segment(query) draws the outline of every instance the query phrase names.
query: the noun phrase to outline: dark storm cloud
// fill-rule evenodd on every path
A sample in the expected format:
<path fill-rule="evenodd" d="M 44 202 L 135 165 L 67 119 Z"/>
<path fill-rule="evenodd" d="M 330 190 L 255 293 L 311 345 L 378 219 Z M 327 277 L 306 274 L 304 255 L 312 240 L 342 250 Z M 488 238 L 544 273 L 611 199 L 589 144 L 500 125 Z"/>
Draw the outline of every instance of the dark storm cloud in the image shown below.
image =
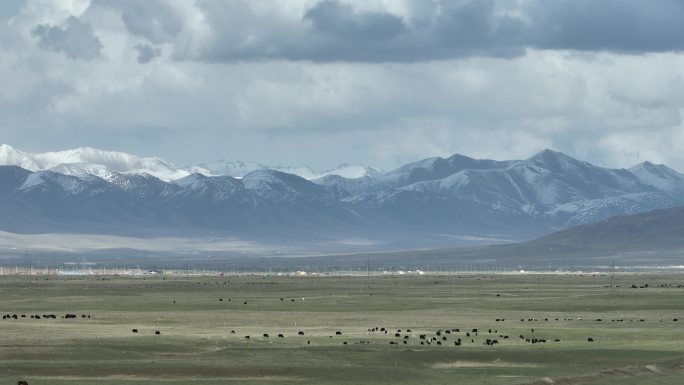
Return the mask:
<path fill-rule="evenodd" d="M 510 57 L 524 53 L 521 35 L 525 32 L 520 21 L 505 15 L 494 15 L 494 0 L 473 1 L 462 4 L 443 3 L 439 4 L 440 11 L 435 19 L 429 22 L 404 19 L 387 11 L 372 11 L 358 10 L 348 4 L 333 0 L 318 2 L 304 12 L 301 20 L 296 21 L 276 20 L 257 14 L 247 4 L 206 0 L 199 4 L 215 37 L 213 43 L 190 59 L 218 61 L 268 59 L 309 60 L 314 61 L 407 62 L 464 57 L 477 55 Z M 432 8 L 436 5 L 425 3 Z"/>
<path fill-rule="evenodd" d="M 523 2 L 519 6 L 511 2 L 488 0 L 425 2 L 420 7 L 430 7 L 434 16 L 427 21 L 394 14 L 388 10 L 372 11 L 358 9 L 341 1 L 327 0 L 314 4 L 304 11 L 301 20 L 278 20 L 255 13 L 248 5 L 210 1 L 200 2 L 214 37 L 213 43 L 190 55 L 179 54 L 179 58 L 215 61 L 268 59 L 305 60 L 317 61 L 404 62 L 426 61 L 476 56 L 513 57 L 523 54 L 527 48 L 638 53 L 681 51 L 684 46 L 684 4 L 683 0 L 543 0 Z"/>
<path fill-rule="evenodd" d="M 137 59 L 139 63 L 143 64 L 147 63 L 161 55 L 161 49 L 148 44 L 139 44 L 133 48 L 138 51 L 138 55 Z"/>
<path fill-rule="evenodd" d="M 557 0 L 555 1 L 538 1 L 528 11 L 533 23 L 529 32 L 530 36 L 529 44 L 540 48 L 642 53 L 651 52 L 681 51 L 684 47 L 684 0 Z"/>
<path fill-rule="evenodd" d="M 348 39 L 360 39 L 376 41 L 381 41 L 393 38 L 405 32 L 407 28 L 402 19 L 389 13 L 379 12 L 370 12 L 356 13 L 352 7 L 335 1 L 323 1 L 307 11 L 304 18 L 311 21 L 316 29 L 321 32 L 337 38 Z"/>
<path fill-rule="evenodd" d="M 94 35 L 93 27 L 89 23 L 85 23 L 73 16 L 71 16 L 65 20 L 65 26 L 55 26 L 40 24 L 32 30 L 32 35 L 38 39 L 38 43 L 41 48 L 61 52 L 74 59 L 93 59 L 100 56 L 101 51 L 103 47 L 98 37 Z"/>
<path fill-rule="evenodd" d="M 149 0 L 119 0 L 115 1 L 101 0 L 94 0 L 91 6 L 98 7 L 109 7 L 117 9 L 121 12 L 121 19 L 130 33 L 136 36 L 143 37 L 156 44 L 171 42 L 182 29 L 183 25 L 183 16 L 175 12 L 165 1 Z"/>
<path fill-rule="evenodd" d="M 494 1 L 473 1 L 458 5 L 450 4 L 443 4 L 433 26 L 434 36 L 433 51 L 438 52 L 443 50 L 455 56 L 474 54 L 488 56 L 514 56 L 523 52 L 525 31 L 522 20 L 505 15 L 495 15 Z"/>

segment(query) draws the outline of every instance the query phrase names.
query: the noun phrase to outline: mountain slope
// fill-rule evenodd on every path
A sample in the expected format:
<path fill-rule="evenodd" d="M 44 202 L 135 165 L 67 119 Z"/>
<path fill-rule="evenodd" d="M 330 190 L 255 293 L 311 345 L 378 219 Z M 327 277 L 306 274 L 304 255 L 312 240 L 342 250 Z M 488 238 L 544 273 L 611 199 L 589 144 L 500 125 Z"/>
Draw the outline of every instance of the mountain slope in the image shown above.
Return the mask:
<path fill-rule="evenodd" d="M 349 178 L 380 175 L 378 171 L 366 166 L 343 164 L 336 168 L 320 172 L 315 171 L 308 167 L 270 166 L 252 162 L 221 160 L 215 162 L 190 165 L 183 167 L 177 167 L 171 163 L 155 157 L 142 157 L 121 152 L 101 150 L 88 147 L 77 148 L 72 150 L 34 154 L 15 149 L 8 145 L 2 144 L 0 148 L 0 165 L 15 165 L 31 171 L 53 171 L 61 174 L 78 176 L 83 175 L 94 175 L 106 178 L 110 173 L 131 174 L 149 174 L 165 181 L 170 181 L 182 178 L 194 173 L 215 176 L 228 176 L 241 178 L 254 171 L 265 170 L 275 170 L 299 176 L 309 180 L 331 175 L 338 175 Z"/>
<path fill-rule="evenodd" d="M 238 178 L 192 173 L 171 182 L 146 173 L 106 172 L 87 174 L 41 170 L 33 172 L 16 166 L 0 166 L 0 230 L 27 233 L 69 232 L 74 233 L 139 235 L 219 234 L 281 239 L 279 242 L 309 241 L 315 239 L 331 241 L 357 239 L 380 244 L 400 244 L 409 247 L 444 245 L 466 239 L 526 240 L 575 225 L 600 221 L 615 215 L 632 214 L 684 204 L 684 177 L 665 166 L 644 164 L 630 170 L 601 168 L 554 151 L 546 150 L 524 160 L 500 161 L 474 159 L 459 155 L 446 158 L 433 158 L 411 163 L 386 173 L 369 171 L 359 179 L 330 175 L 311 181 L 293 174 L 275 170 L 254 170 Z M 83 151 L 60 156 L 100 161 L 109 168 L 137 164 L 147 167 L 167 167 L 152 158 L 142 161 L 114 154 Z M 46 158 L 34 157 L 2 147 L 3 159 L 41 168 Z"/>
<path fill-rule="evenodd" d="M 551 230 L 604 219 L 613 215 L 629 214 L 673 206 L 682 201 L 682 197 L 641 182 L 639 178 L 627 170 L 616 170 L 603 168 L 579 161 L 561 153 L 545 150 L 526 160 L 493 163 L 472 160 L 468 163 L 478 165 L 477 169 L 452 168 L 453 174 L 441 178 L 444 171 L 434 172 L 434 164 L 445 163 L 436 158 L 411 164 L 372 180 L 325 180 L 341 188 L 352 187 L 356 194 L 348 199 L 364 206 L 378 208 L 401 221 L 405 213 L 411 213 L 410 222 L 428 223 L 444 217 L 469 225 L 481 223 L 496 229 L 498 221 L 505 224 L 519 222 L 522 227 L 537 225 Z M 392 188 L 391 184 L 403 179 L 406 184 L 420 174 L 423 180 L 431 173 L 435 178 Z M 393 183 L 384 183 L 388 177 Z"/>
<path fill-rule="evenodd" d="M 69 175 L 85 175 L 90 174 L 100 176 L 106 176 L 109 172 L 148 174 L 155 175 L 161 179 L 168 180 L 177 179 L 188 175 L 188 171 L 180 170 L 171 164 L 155 157 L 141 157 L 120 152 L 102 150 L 86 147 L 63 151 L 32 154 L 15 149 L 3 143 L 0 147 L 0 165 L 15 165 L 31 171 L 43 171 L 47 170 Z"/>
<path fill-rule="evenodd" d="M 664 165 L 657 165 L 650 162 L 644 162 L 629 169 L 629 171 L 637 177 L 641 183 L 649 185 L 672 194 L 684 194 L 684 175 Z"/>
<path fill-rule="evenodd" d="M 577 226 L 572 228 L 560 231 L 527 243 L 531 246 L 546 246 L 558 249 L 579 248 L 595 249 L 602 248 L 626 251 L 631 250 L 654 250 L 668 248 L 684 248 L 684 206 L 670 209 L 663 209 L 627 216 L 616 216 L 599 222 Z"/>

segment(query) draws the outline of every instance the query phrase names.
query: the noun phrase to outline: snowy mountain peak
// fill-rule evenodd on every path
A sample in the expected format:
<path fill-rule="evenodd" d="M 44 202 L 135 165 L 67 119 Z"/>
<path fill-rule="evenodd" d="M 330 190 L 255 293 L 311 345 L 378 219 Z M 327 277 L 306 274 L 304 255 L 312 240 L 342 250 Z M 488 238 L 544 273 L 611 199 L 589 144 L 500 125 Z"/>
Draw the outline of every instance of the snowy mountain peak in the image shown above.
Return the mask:
<path fill-rule="evenodd" d="M 630 168 L 629 171 L 637 177 L 641 183 L 652 186 L 671 193 L 684 192 L 684 175 L 662 164 L 655 164 L 647 161 Z"/>
<path fill-rule="evenodd" d="M 32 162 L 38 167 L 52 166 L 51 170 L 28 171 L 17 166 L 0 166 L 0 194 L 3 210 L 0 230 L 22 232 L 97 231 L 110 232 L 167 231 L 171 234 L 181 234 L 187 231 L 259 234 L 279 236 L 297 231 L 308 237 L 313 233 L 337 238 L 340 234 L 367 235 L 377 230 L 430 237 L 448 230 L 474 233 L 527 235 L 562 227 L 599 220 L 612 216 L 670 207 L 684 203 L 684 176 L 662 165 L 644 163 L 629 170 L 597 167 L 555 151 L 546 150 L 526 160 L 502 161 L 469 158 L 460 155 L 422 160 L 378 176 L 368 176 L 375 171 L 365 166 L 341 165 L 313 182 L 291 173 L 270 169 L 253 170 L 239 179 L 224 175 L 207 175 L 177 168 L 157 158 L 142 158 L 127 154 L 84 148 L 56 153 L 38 154 L 23 153 L 8 146 L 1 146 L 0 153 L 4 161 L 25 164 Z M 158 179 L 150 170 L 167 175 L 185 175 L 170 182 Z M 248 166 L 246 162 L 220 161 L 224 165 Z M 71 176 L 85 170 L 92 174 Z M 338 174 L 357 177 L 346 178 Z"/>
<path fill-rule="evenodd" d="M 89 147 L 83 147 L 70 150 L 32 154 L 17 150 L 8 145 L 0 145 L 0 165 L 16 165 L 31 171 L 49 170 L 66 175 L 93 175 L 104 177 L 113 172 L 136 174 L 150 174 L 167 181 L 180 178 L 189 174 L 186 170 L 177 169 L 174 165 L 156 157 L 141 157 L 121 152 L 102 150 Z"/>
<path fill-rule="evenodd" d="M 576 159 L 569 156 L 562 152 L 557 151 L 549 149 L 544 149 L 527 159 L 529 160 L 550 161 L 566 160 L 567 161 L 578 162 Z"/>
<path fill-rule="evenodd" d="M 561 152 L 548 149 L 544 149 L 526 160 L 517 163 L 520 163 L 537 166 L 547 169 L 559 172 L 567 172 L 574 169 L 581 168 L 592 167 L 594 166 L 584 161 L 580 161 Z"/>
<path fill-rule="evenodd" d="M 345 178 L 352 179 L 366 177 L 376 177 L 382 174 L 381 172 L 374 169 L 374 168 L 363 165 L 351 165 L 347 163 L 342 163 L 337 167 L 333 169 L 327 170 L 319 174 L 315 178 L 325 177 L 331 175 L 337 175 Z"/>
<path fill-rule="evenodd" d="M 90 147 L 83 147 L 62 151 L 31 154 L 19 150 L 3 143 L 0 147 L 0 165 L 15 165 L 30 171 L 50 170 L 65 175 L 95 175 L 106 179 L 111 173 L 134 174 L 147 174 L 152 175 L 164 181 L 178 180 L 194 173 L 198 173 L 210 176 L 229 176 L 237 178 L 241 178 L 254 171 L 271 169 L 286 173 L 293 174 L 309 180 L 328 175 L 338 175 L 348 178 L 357 178 L 365 176 L 377 176 L 379 172 L 367 166 L 343 164 L 334 169 L 321 172 L 317 172 L 306 166 L 291 167 L 287 166 L 269 166 L 254 162 L 232 161 L 224 159 L 214 162 L 177 167 L 171 163 L 156 157 L 142 157 L 122 152 L 103 150 Z"/>
<path fill-rule="evenodd" d="M 253 171 L 269 168 L 267 166 L 253 162 L 234 161 L 223 159 L 217 161 L 186 166 L 183 169 L 191 173 L 198 173 L 206 175 L 226 175 L 239 178 L 243 177 Z"/>
<path fill-rule="evenodd" d="M 661 164 L 656 164 L 649 161 L 646 161 L 642 163 L 629 168 L 629 171 L 636 172 L 642 171 L 646 171 L 665 177 L 680 176 L 684 176 L 684 175 L 665 165 Z"/>
<path fill-rule="evenodd" d="M 31 157 L 30 154 L 14 149 L 13 147 L 5 144 L 0 144 L 0 164 L 5 165 L 15 165 L 31 171 L 38 171 L 40 168 Z"/>

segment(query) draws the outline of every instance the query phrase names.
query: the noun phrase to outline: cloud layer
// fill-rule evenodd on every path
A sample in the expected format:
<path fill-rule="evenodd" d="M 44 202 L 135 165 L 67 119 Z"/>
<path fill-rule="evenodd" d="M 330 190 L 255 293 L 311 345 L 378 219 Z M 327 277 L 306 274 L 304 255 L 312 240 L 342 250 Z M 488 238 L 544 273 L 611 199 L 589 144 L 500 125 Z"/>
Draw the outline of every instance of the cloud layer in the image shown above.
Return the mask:
<path fill-rule="evenodd" d="M 592 0 L 516 1 L 488 0 L 466 1 L 401 1 L 393 8 L 373 2 L 369 4 L 331 0 L 304 3 L 288 2 L 288 10 L 279 9 L 271 3 L 206 0 L 197 2 L 195 10 L 203 20 L 204 36 L 186 34 L 189 20 L 181 19 L 166 3 L 146 2 L 123 2 L 119 4 L 126 27 L 133 35 L 145 37 L 155 43 L 176 42 L 177 59 L 219 61 L 281 59 L 288 60 L 367 62 L 417 62 L 478 56 L 509 57 L 521 56 L 529 49 L 552 49 L 630 53 L 681 51 L 684 47 L 684 3 L 678 0 L 609 0 L 598 2 Z"/>
<path fill-rule="evenodd" d="M 85 59 L 87 60 L 97 58 L 100 54 L 102 47 L 100 40 L 93 33 L 93 29 L 89 23 L 85 23 L 73 16 L 68 16 L 63 27 L 40 24 L 32 30 L 33 36 L 37 38 L 39 47 L 65 53 L 69 57 L 75 59 Z"/>
<path fill-rule="evenodd" d="M 276 164 L 309 164 L 320 169 L 346 161 L 363 162 L 383 169 L 423 157 L 460 153 L 502 159 L 525 157 L 547 146 L 603 165 L 625 167 L 646 160 L 665 162 L 684 172 L 684 126 L 681 115 L 684 110 L 684 2 L 677 0 L 482 0 L 428 1 L 336 0 L 246 1 L 32 0 L 0 3 L 0 76 L 5 80 L 0 92 L 0 137 L 6 142 L 31 151 L 46 151 L 86 145 L 159 156 L 181 163 L 229 158 Z"/>

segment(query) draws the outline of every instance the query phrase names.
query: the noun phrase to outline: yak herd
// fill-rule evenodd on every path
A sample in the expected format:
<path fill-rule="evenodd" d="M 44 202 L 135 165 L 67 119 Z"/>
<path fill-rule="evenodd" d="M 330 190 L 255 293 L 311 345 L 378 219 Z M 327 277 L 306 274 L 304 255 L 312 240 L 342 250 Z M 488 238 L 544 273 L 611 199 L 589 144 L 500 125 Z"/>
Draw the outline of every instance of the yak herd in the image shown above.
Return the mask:
<path fill-rule="evenodd" d="M 446 328 L 424 333 L 413 333 L 411 329 L 391 329 L 387 327 L 375 326 L 367 329 L 368 334 L 376 337 L 388 337 L 390 345 L 407 345 L 413 340 L 422 345 L 449 345 L 460 346 L 466 343 L 476 344 L 476 337 L 480 337 L 477 342 L 487 346 L 499 345 L 500 340 L 510 340 L 509 334 L 500 333 L 498 329 L 486 329 L 471 328 L 467 329 L 455 328 Z M 35 319 L 91 319 L 91 314 L 81 314 L 67 313 L 59 316 L 55 314 L 6 314 L 2 315 L 2 320 Z M 560 342 L 560 338 L 550 338 L 534 337 L 535 329 L 531 328 L 528 336 L 518 333 L 519 340 L 531 344 L 537 344 L 551 342 Z M 557 321 L 569 322 L 576 321 L 583 321 L 582 318 L 569 318 L 520 318 L 520 322 L 537 323 L 543 323 Z M 268 339 L 272 334 L 282 339 L 287 337 L 284 333 L 262 333 L 262 339 Z M 339 330 L 332 335 L 328 335 L 330 339 L 343 336 L 343 332 Z M 354 344 L 371 344 L 370 340 L 365 340 L 354 341 Z M 585 321 L 605 322 L 601 317 Z M 646 322 L 645 319 L 630 319 L 629 322 Z M 504 323 L 506 318 L 495 318 L 496 323 Z M 137 336 L 140 332 L 137 327 L 130 330 Z M 613 322 L 625 322 L 624 318 L 609 320 Z M 304 337 L 304 330 L 298 330 L 297 336 Z M 161 330 L 153 330 L 154 335 L 161 335 Z M 251 340 L 251 335 L 244 335 L 243 340 Z M 594 337 L 587 337 L 586 342 L 594 342 Z M 344 345 L 348 345 L 350 341 L 340 341 Z M 678 318 L 673 318 L 671 322 L 679 322 Z M 230 334 L 235 335 L 236 331 L 231 329 Z M 310 338 L 306 343 L 311 344 Z M 663 317 L 658 321 L 663 322 Z M 219 301 L 223 301 L 222 297 Z"/>
<path fill-rule="evenodd" d="M 415 333 L 410 329 L 392 329 L 388 327 L 375 326 L 367 329 L 368 335 L 375 337 L 387 337 L 389 345 L 407 345 L 413 340 L 422 345 L 449 345 L 460 346 L 467 343 L 473 344 L 480 343 L 487 346 L 493 346 L 499 344 L 501 340 L 507 340 L 512 339 L 508 334 L 500 333 L 498 329 L 459 328 L 446 328 L 424 333 Z M 518 334 L 518 339 L 524 343 L 535 344 L 541 344 L 549 342 L 561 342 L 561 338 L 550 338 L 534 337 L 535 329 L 530 327 L 528 335 Z M 524 322 L 583 321 L 583 318 L 569 318 L 521 318 L 519 322 Z M 278 338 L 286 338 L 285 333 L 262 333 L 262 339 L 267 339 L 274 335 Z M 343 336 L 343 332 L 338 330 L 327 337 L 331 339 Z M 371 344 L 371 340 L 363 339 L 354 342 L 354 344 Z M 300 337 L 306 336 L 304 330 L 299 330 L 296 335 Z M 244 341 L 252 340 L 252 336 L 248 334 L 243 336 Z M 494 321 L 498 323 L 505 322 L 506 318 L 498 318 Z M 586 342 L 594 342 L 594 337 L 586 337 Z M 645 319 L 634 319 L 630 322 L 645 322 Z M 604 322 L 600 317 L 589 321 L 598 322 Z M 611 319 L 612 322 L 624 322 L 624 319 Z M 230 335 L 237 335 L 236 330 L 230 330 Z M 340 341 L 344 345 L 348 345 L 350 341 Z M 133 333 L 137 334 L 139 329 L 132 329 Z M 678 322 L 678 318 L 673 318 L 671 322 Z M 312 340 L 308 339 L 306 343 L 310 346 Z M 155 332 L 156 336 L 161 334 L 160 330 Z M 664 322 L 661 317 L 660 322 Z"/>
<path fill-rule="evenodd" d="M 2 316 L 2 320 L 9 320 L 14 319 L 14 320 L 30 318 L 31 319 L 57 319 L 58 317 L 56 314 L 41 314 L 43 315 L 35 314 L 31 315 L 23 314 L 20 315 L 15 313 L 16 314 L 6 314 Z M 74 319 L 78 318 L 78 314 L 66 313 L 66 314 L 59 316 L 60 319 Z M 81 314 L 81 318 L 85 318 L 90 319 L 92 315 L 86 314 Z"/>

